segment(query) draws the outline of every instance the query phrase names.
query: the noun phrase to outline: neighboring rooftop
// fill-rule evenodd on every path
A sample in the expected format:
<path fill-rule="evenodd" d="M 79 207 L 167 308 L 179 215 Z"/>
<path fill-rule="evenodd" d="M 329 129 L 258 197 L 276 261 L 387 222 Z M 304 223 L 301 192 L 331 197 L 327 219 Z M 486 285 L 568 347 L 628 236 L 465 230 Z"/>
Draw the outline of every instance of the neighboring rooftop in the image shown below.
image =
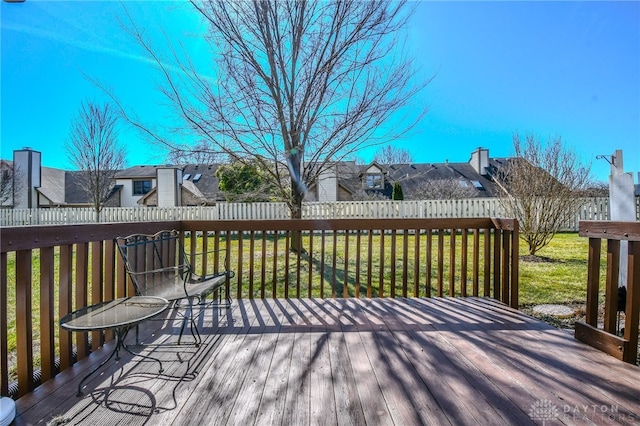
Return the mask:
<path fill-rule="evenodd" d="M 157 169 L 160 167 L 173 167 L 171 166 L 147 165 L 138 165 L 140 166 L 135 166 L 124 169 L 116 173 L 116 179 L 141 178 L 156 178 Z"/>

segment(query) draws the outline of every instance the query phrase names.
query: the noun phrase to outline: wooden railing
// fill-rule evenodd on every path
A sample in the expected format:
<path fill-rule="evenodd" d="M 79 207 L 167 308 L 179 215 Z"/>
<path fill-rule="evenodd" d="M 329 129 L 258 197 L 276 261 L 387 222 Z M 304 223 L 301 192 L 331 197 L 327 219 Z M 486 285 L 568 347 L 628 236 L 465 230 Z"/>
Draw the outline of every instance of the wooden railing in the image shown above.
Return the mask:
<path fill-rule="evenodd" d="M 580 223 L 579 235 L 589 239 L 587 297 L 585 322 L 576 322 L 575 333 L 576 338 L 626 362 L 635 363 L 638 352 L 638 338 L 640 315 L 640 222 L 621 222 L 585 221 Z M 599 293 L 600 279 L 602 239 L 607 241 L 606 254 L 606 266 L 604 312 L 602 328 L 598 328 Z M 618 292 L 619 284 L 626 285 L 626 302 L 620 308 L 624 313 L 623 336 L 617 336 Z M 628 243 L 627 252 L 628 266 L 626 283 L 619 283 L 619 271 L 621 255 L 621 244 L 624 240 Z"/>
<path fill-rule="evenodd" d="M 518 226 L 515 220 L 477 218 L 473 219 L 297 220 L 227 221 L 179 221 L 85 225 L 18 227 L 0 229 L 1 262 L 0 285 L 0 388 L 2 395 L 24 395 L 95 350 L 113 337 L 108 333 L 74 333 L 75 337 L 58 327 L 59 318 L 83 306 L 133 294 L 122 264 L 116 253 L 114 238 L 135 233 L 153 233 L 165 229 L 178 229 L 192 253 L 225 247 L 227 256 L 192 260 L 196 270 L 219 269 L 225 266 L 237 272 L 228 289 L 233 298 L 298 297 L 376 297 L 487 296 L 496 298 L 514 307 L 518 307 Z M 9 368 L 9 354 L 17 360 L 17 368 Z M 15 336 L 15 347 L 8 345 L 8 335 Z M 17 378 L 17 392 L 13 380 L 14 374 Z"/>

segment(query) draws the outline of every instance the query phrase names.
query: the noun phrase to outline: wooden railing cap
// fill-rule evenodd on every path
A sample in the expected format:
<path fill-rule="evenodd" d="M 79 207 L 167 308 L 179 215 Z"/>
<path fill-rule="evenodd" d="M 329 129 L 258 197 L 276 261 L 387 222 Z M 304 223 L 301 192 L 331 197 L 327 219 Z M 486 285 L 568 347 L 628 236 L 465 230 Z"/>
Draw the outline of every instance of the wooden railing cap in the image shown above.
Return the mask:
<path fill-rule="evenodd" d="M 623 221 L 580 221 L 579 226 L 579 235 L 582 237 L 606 239 L 636 241 L 640 241 L 640 222 Z"/>

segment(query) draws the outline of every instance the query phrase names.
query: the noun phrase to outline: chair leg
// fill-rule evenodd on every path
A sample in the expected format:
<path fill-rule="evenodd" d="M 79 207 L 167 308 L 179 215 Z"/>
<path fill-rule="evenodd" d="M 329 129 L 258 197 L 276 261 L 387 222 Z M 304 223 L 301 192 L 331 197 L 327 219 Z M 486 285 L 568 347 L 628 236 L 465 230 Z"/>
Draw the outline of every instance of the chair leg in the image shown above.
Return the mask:
<path fill-rule="evenodd" d="M 177 344 L 180 345 L 181 340 L 184 330 L 187 320 L 187 316 L 184 316 L 183 319 L 179 336 Z"/>
<path fill-rule="evenodd" d="M 225 287 L 221 287 L 216 291 L 217 297 L 217 302 L 213 303 L 212 301 L 212 306 L 215 308 L 219 308 L 219 309 L 223 308 L 226 309 L 230 308 L 232 304 L 232 300 L 228 294 Z M 223 293 L 224 291 L 224 295 L 223 297 Z"/>
<path fill-rule="evenodd" d="M 183 318 L 183 322 L 181 328 L 178 341 L 178 346 L 181 342 L 181 340 L 187 321 L 191 322 L 190 323 L 190 329 L 191 333 L 194 338 L 196 347 L 200 345 L 202 341 L 197 325 L 196 321 L 193 315 L 193 298 L 187 298 L 188 304 L 187 310 Z"/>

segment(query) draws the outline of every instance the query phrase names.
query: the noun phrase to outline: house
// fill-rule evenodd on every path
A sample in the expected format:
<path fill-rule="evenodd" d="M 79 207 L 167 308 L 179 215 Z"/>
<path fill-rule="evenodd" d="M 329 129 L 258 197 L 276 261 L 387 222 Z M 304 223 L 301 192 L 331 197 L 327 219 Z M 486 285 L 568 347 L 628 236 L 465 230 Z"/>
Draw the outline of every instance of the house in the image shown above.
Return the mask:
<path fill-rule="evenodd" d="M 107 207 L 159 206 L 163 207 L 199 205 L 211 205 L 226 199 L 218 188 L 218 179 L 214 176 L 219 164 L 208 165 L 164 166 L 145 165 L 132 167 L 116 172 L 114 184 L 105 203 Z M 83 171 L 69 171 L 41 166 L 41 153 L 29 147 L 14 151 L 14 161 L 1 160 L 0 170 L 3 174 L 3 182 L 8 181 L 8 174 L 12 174 L 11 182 L 15 179 L 20 182 L 16 187 L 10 186 L 6 191 L 8 195 L 2 197 L 2 207 L 26 208 L 75 207 L 92 207 L 91 196 L 87 191 Z"/>
<path fill-rule="evenodd" d="M 329 202 L 334 201 L 351 200 L 355 199 L 362 186 L 359 175 L 363 166 L 357 165 L 355 161 L 342 161 L 328 164 L 323 170 L 318 173 L 316 179 L 308 185 L 306 199 L 310 201 Z M 311 173 L 316 173 L 313 169 Z"/>
<path fill-rule="evenodd" d="M 426 163 L 404 164 L 382 164 L 375 162 L 362 166 L 352 162 L 339 162 L 329 164 L 314 183 L 309 186 L 309 199 L 320 201 L 349 201 L 357 199 L 388 199 L 392 197 L 393 186 L 397 181 L 402 187 L 405 199 L 437 198 L 450 198 L 458 186 L 465 198 L 478 197 L 497 197 L 500 190 L 492 177 L 496 171 L 505 165 L 508 159 L 490 158 L 488 149 L 478 148 L 472 153 L 469 162 L 457 163 Z M 447 193 L 440 194 L 434 188 L 437 184 L 447 187 Z"/>
<path fill-rule="evenodd" d="M 341 161 L 328 164 L 308 186 L 307 200 L 325 202 L 391 198 L 394 183 L 399 183 L 402 187 L 405 199 L 492 197 L 498 196 L 499 190 L 492 177 L 509 159 L 490 158 L 488 149 L 476 148 L 468 162 L 449 163 L 382 164 L 374 162 L 364 166 L 353 161 Z M 139 206 L 162 207 L 208 205 L 226 201 L 224 195 L 219 189 L 219 182 L 215 173 L 220 164 L 192 164 L 183 166 L 165 165 L 139 165 L 116 172 L 114 185 L 104 205 L 112 207 L 134 207 Z M 17 208 L 78 207 L 91 207 L 90 196 L 84 188 L 82 171 L 67 171 L 41 166 L 41 153 L 28 147 L 14 152 L 14 160 L 25 183 L 20 193 L 14 197 L 13 206 Z M 12 206 L 10 202 L 3 206 Z"/>
<path fill-rule="evenodd" d="M 90 197 L 85 188 L 84 171 L 67 171 L 41 166 L 41 153 L 27 147 L 20 150 L 14 151 L 14 158 L 13 162 L 4 161 L 5 168 L 10 165 L 13 175 L 12 179 L 15 183 L 12 195 L 3 203 L 2 207 L 25 208 L 72 207 L 91 207 Z M 117 191 L 111 191 L 105 205 L 114 206 L 120 205 L 117 196 Z"/>
<path fill-rule="evenodd" d="M 219 189 L 219 182 L 215 173 L 220 164 L 197 164 L 193 165 L 185 165 L 180 168 L 173 166 L 139 166 L 121 171 L 116 177 L 118 183 L 122 184 L 127 195 L 131 192 L 132 196 L 144 195 L 136 199 L 137 205 L 152 206 L 161 206 L 180 205 L 184 206 L 205 205 L 212 205 L 218 202 L 225 202 L 225 197 Z M 155 169 L 155 174 L 151 173 L 151 169 Z"/>

